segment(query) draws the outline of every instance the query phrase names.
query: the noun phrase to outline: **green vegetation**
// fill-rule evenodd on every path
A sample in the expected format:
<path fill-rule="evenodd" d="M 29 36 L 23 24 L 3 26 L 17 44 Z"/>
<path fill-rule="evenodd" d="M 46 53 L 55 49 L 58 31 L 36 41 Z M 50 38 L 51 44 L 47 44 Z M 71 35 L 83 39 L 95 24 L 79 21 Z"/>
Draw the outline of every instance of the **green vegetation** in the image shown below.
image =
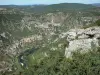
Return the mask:
<path fill-rule="evenodd" d="M 12 72 L 11 73 L 5 72 L 6 73 L 4 75 L 48 75 L 99 75 L 100 73 L 100 53 L 99 51 L 95 52 L 91 52 L 86 54 L 74 53 L 72 59 L 68 59 L 64 57 L 65 49 L 68 45 L 68 42 L 66 41 L 66 37 L 62 39 L 58 36 L 64 32 L 67 32 L 69 29 L 79 27 L 77 26 L 81 27 L 83 22 L 82 17 L 89 17 L 100 16 L 100 15 L 99 11 L 96 10 L 94 6 L 90 5 L 73 3 L 60 3 L 62 4 L 46 5 L 26 6 L 0 6 L 1 7 L 3 7 L 7 9 L 5 12 L 5 10 L 0 12 L 0 34 L 4 33 L 6 37 L 6 38 L 1 36 L 0 39 L 1 40 L 3 41 L 3 46 L 0 53 L 0 61 L 3 62 L 1 61 L 10 62 L 6 65 L 13 64 L 11 67 L 12 68 Z M 14 49 L 15 49 L 17 54 L 15 55 L 14 56 L 9 54 L 9 52 L 8 51 L 6 55 L 6 51 L 3 51 L 8 47 L 12 47 L 12 44 L 17 44 L 17 42 L 21 42 L 19 40 L 23 38 L 27 38 L 31 36 L 34 36 L 35 38 L 35 35 L 39 35 L 43 37 L 42 40 L 36 40 L 31 43 L 27 43 L 27 42 L 23 44 L 22 43 L 17 47 L 12 50 L 12 53 Z M 27 67 L 25 67 L 21 66 L 19 60 L 18 62 L 18 57 L 20 54 L 20 52 L 25 51 L 29 48 L 30 49 L 34 47 L 39 48 L 37 51 L 31 54 L 30 52 L 23 55 L 23 60 L 24 60 Z M 100 20 L 97 20 L 92 26 L 92 24 L 87 27 L 93 26 L 95 25 L 100 26 Z M 46 25 L 50 27 L 46 28 L 45 27 Z M 94 10 L 92 9 L 88 9 L 90 8 L 94 8 Z M 54 20 L 54 23 L 51 22 Z M 3 73 L 1 74 L 0 72 L 0 75 L 4 74 Z M 93 20 L 89 21 L 92 22 L 92 21 Z M 11 49 L 7 50 L 10 51 L 10 50 Z M 43 24 L 43 28 L 42 26 Z"/>
<path fill-rule="evenodd" d="M 24 12 L 34 13 L 32 12 L 37 13 L 41 13 L 50 12 L 54 12 L 58 11 L 56 12 L 60 11 L 65 12 L 63 11 L 77 10 L 83 9 L 96 8 L 95 6 L 90 5 L 86 4 L 72 3 L 63 3 L 59 4 L 47 5 L 33 5 L 33 7 L 28 5 L 24 6 L 25 5 L 21 6 L 12 5 L 8 6 L 0 6 L 1 7 L 5 7 L 10 10 L 14 7 L 17 8 L 17 11 L 19 14 L 18 9 L 19 11 L 23 9 Z"/>
<path fill-rule="evenodd" d="M 56 4 L 50 5 L 36 6 L 37 7 L 33 8 L 34 12 L 40 13 L 41 12 L 45 12 L 43 11 L 47 12 L 51 12 L 58 11 L 56 12 L 60 11 L 64 12 L 64 11 L 77 10 L 84 9 L 95 8 L 95 6 L 83 4 L 73 3 L 63 3 L 59 4 Z"/>
<path fill-rule="evenodd" d="M 99 19 L 95 22 L 97 26 L 100 26 L 100 19 Z"/>
<path fill-rule="evenodd" d="M 83 26 L 84 29 L 95 26 L 100 26 L 100 19 L 97 20 L 97 21 L 92 24 L 85 26 Z"/>
<path fill-rule="evenodd" d="M 59 51 L 51 51 L 49 56 L 47 57 L 46 57 L 39 62 L 34 63 L 31 65 L 30 65 L 29 69 L 27 69 L 21 73 L 23 73 L 23 75 L 100 75 L 100 50 L 96 51 L 90 52 L 86 54 L 74 53 L 73 57 L 71 58 L 73 59 L 69 59 L 65 58 L 63 53 Z"/>

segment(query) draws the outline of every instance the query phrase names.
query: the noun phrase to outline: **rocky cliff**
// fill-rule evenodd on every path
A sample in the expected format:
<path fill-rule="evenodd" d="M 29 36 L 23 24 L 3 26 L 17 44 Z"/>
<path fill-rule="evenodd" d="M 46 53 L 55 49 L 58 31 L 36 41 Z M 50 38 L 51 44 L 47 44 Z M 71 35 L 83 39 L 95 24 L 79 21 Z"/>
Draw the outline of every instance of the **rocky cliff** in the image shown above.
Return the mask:
<path fill-rule="evenodd" d="M 72 29 L 68 31 L 66 35 L 67 35 L 67 40 L 69 43 L 68 47 L 66 47 L 65 55 L 67 58 L 72 56 L 72 53 L 76 51 L 77 53 L 77 51 L 81 53 L 85 53 L 90 51 L 91 50 L 97 50 L 97 49 L 100 45 L 100 27 L 98 27 L 94 26 L 96 27 L 92 27 L 84 29 Z"/>

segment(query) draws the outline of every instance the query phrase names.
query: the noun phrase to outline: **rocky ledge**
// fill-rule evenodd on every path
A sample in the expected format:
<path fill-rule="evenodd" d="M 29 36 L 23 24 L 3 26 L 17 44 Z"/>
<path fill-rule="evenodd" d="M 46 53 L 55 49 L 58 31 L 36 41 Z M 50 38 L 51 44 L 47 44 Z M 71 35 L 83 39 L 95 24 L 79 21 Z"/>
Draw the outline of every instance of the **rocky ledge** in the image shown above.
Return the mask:
<path fill-rule="evenodd" d="M 91 50 L 97 50 L 97 49 L 100 45 L 100 27 L 94 26 L 96 27 L 92 27 L 84 29 L 73 29 L 69 30 L 66 34 L 67 34 L 67 40 L 69 43 L 67 48 L 66 46 L 65 55 L 67 58 L 71 57 L 73 52 L 77 51 L 81 53 L 85 53 L 90 51 Z"/>

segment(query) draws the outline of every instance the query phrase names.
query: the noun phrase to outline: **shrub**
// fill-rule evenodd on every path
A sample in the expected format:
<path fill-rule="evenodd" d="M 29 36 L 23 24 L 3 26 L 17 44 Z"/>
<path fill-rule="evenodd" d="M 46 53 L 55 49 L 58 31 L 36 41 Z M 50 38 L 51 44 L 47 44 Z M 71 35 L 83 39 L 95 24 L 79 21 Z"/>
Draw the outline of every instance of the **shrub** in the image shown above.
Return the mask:
<path fill-rule="evenodd" d="M 100 19 L 99 19 L 95 22 L 96 24 L 96 25 L 100 26 Z"/>
<path fill-rule="evenodd" d="M 100 51 L 98 50 L 99 51 L 90 52 L 86 54 L 74 53 L 72 59 L 66 59 L 63 54 L 58 51 L 51 51 L 49 57 L 46 57 L 38 63 L 35 63 L 32 67 L 31 65 L 27 71 L 27 68 L 24 72 L 24 75 L 28 75 L 26 74 L 31 75 L 100 75 Z"/>

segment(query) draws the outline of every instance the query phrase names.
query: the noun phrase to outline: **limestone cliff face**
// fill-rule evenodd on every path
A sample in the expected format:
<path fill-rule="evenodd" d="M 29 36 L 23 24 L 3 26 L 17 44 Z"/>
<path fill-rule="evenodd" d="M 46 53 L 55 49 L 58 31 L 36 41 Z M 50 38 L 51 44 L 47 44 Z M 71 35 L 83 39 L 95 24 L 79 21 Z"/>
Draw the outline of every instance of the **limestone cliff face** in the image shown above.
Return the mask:
<path fill-rule="evenodd" d="M 67 41 L 69 42 L 69 46 L 67 48 L 66 46 L 65 55 L 67 58 L 72 56 L 72 52 L 74 52 L 78 50 L 79 52 L 84 53 L 88 52 L 90 50 L 97 50 L 97 46 L 98 48 L 100 45 L 100 27 L 89 27 L 91 28 L 83 29 L 73 29 L 69 31 L 68 31 L 66 35 L 67 35 Z"/>

